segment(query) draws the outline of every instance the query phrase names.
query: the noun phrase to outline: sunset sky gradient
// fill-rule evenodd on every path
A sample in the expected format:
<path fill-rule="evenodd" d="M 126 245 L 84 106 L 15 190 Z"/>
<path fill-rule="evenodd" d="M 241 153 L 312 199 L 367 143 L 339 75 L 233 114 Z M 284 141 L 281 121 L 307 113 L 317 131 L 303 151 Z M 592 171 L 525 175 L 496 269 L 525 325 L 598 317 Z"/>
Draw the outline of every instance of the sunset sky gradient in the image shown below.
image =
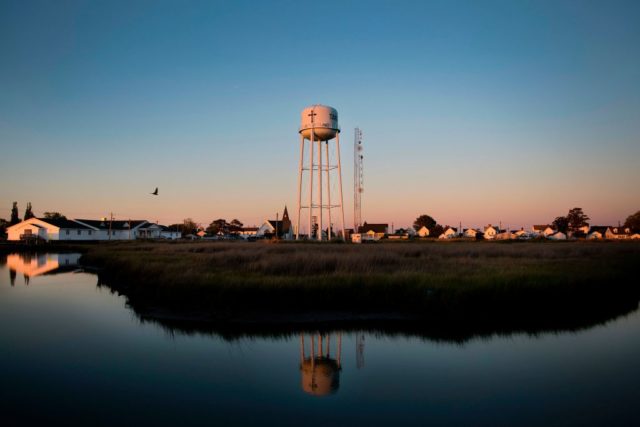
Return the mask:
<path fill-rule="evenodd" d="M 615 224 L 640 207 L 640 1 L 503 1 L 327 2 L 271 1 L 178 2 L 154 1 L 2 1 L 0 9 L 0 218 L 9 218 L 12 200 L 19 201 L 21 213 L 29 200 L 38 216 L 48 209 L 78 218 L 99 218 L 113 212 L 117 219 L 138 218 L 169 224 L 190 216 L 205 225 L 217 218 L 238 218 L 250 226 L 276 214 L 286 203 L 292 215 L 296 205 L 299 113 L 305 106 L 322 102 L 339 111 L 342 136 L 347 227 L 352 221 L 352 147 L 354 126 L 363 129 L 365 150 L 364 220 L 407 226 L 420 214 L 427 212 L 443 224 L 477 226 L 492 223 L 515 227 L 547 222 L 579 205 L 597 224 Z M 157 185 L 160 197 L 148 195 Z"/>

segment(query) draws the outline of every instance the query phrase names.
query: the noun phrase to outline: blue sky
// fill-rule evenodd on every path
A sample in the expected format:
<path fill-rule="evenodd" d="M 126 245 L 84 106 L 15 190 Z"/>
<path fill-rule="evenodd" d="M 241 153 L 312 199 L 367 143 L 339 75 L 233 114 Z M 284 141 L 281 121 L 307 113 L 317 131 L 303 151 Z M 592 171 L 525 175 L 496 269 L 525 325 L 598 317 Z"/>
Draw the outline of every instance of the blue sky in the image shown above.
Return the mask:
<path fill-rule="evenodd" d="M 8 217 L 12 201 L 33 203 L 36 214 L 55 209 L 73 217 L 136 217 L 168 223 L 192 217 L 203 224 L 220 217 L 256 224 L 288 205 L 291 211 L 296 201 L 299 115 L 303 107 L 320 102 L 338 108 L 342 133 L 347 222 L 351 224 L 351 146 L 354 126 L 364 130 L 365 158 L 364 218 L 370 222 L 388 222 L 405 227 L 420 213 L 429 213 L 442 223 L 478 226 L 499 221 L 512 227 L 546 222 L 581 205 L 596 223 L 615 223 L 640 208 L 640 19 L 640 2 L 584 1 L 300 2 L 296 1 L 228 2 L 40 2 L 0 1 L 0 217 Z M 162 197 L 147 196 L 158 185 Z"/>

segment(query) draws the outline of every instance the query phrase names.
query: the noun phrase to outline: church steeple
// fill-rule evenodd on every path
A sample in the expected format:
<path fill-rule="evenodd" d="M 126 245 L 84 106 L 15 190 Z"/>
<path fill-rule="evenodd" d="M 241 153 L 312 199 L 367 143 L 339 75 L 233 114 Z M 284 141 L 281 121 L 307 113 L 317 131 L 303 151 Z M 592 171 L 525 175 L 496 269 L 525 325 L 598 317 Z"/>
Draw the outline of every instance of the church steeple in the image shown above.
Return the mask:
<path fill-rule="evenodd" d="M 291 223 L 286 205 L 285 205 L 283 214 L 282 219 L 282 229 L 283 233 L 287 233 L 290 231 L 291 227 Z"/>

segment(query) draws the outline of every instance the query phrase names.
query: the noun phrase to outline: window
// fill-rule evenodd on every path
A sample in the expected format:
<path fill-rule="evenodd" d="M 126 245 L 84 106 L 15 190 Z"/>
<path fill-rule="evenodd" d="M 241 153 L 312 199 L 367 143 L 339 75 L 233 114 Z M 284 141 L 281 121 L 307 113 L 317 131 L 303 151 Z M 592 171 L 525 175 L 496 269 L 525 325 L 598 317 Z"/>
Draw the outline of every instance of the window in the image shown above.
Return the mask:
<path fill-rule="evenodd" d="M 82 230 L 77 230 L 77 235 L 81 235 Z"/>
<path fill-rule="evenodd" d="M 70 235 L 70 230 L 66 229 L 68 230 L 65 230 L 65 234 L 68 235 Z"/>
<path fill-rule="evenodd" d="M 88 235 L 92 235 L 92 230 L 88 230 Z"/>

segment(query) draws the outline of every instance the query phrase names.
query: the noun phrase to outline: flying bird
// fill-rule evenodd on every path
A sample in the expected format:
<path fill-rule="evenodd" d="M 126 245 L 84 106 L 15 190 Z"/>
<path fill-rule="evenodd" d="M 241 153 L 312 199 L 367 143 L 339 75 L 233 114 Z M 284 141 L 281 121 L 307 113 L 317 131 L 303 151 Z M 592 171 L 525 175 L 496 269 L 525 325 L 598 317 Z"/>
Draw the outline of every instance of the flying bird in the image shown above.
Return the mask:
<path fill-rule="evenodd" d="M 158 193 L 158 187 L 156 187 L 154 192 L 153 192 L 149 194 L 156 195 L 157 197 Z"/>

